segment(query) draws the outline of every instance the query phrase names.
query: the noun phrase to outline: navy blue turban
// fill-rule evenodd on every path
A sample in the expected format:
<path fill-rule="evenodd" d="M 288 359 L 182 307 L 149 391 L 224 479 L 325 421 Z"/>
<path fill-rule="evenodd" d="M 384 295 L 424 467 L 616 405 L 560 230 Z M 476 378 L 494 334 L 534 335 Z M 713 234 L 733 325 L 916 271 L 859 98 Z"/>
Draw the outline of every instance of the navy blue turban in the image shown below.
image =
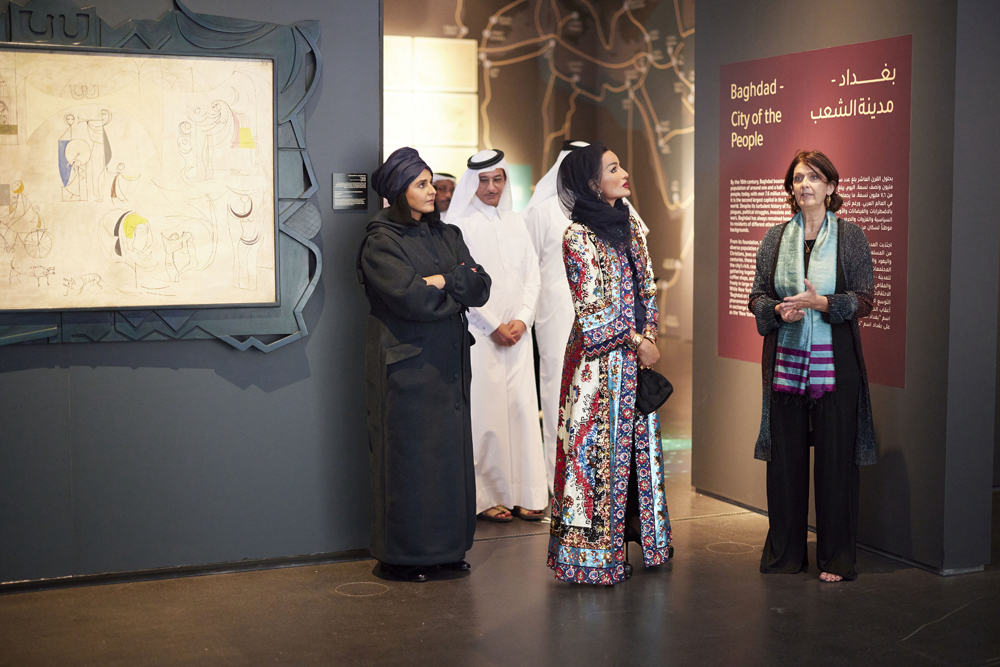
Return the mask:
<path fill-rule="evenodd" d="M 384 163 L 371 174 L 371 185 L 374 190 L 392 204 L 425 169 L 433 173 L 429 166 L 421 159 L 417 150 L 409 147 L 404 147 L 396 150 L 388 156 Z"/>

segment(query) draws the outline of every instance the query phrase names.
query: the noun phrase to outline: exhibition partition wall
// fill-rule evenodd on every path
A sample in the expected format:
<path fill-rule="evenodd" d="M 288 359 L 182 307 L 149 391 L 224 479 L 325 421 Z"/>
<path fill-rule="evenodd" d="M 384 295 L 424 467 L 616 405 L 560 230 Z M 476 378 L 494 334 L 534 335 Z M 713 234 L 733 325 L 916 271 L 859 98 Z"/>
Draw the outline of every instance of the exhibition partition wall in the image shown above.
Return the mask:
<path fill-rule="evenodd" d="M 268 40 L 269 31 L 307 21 L 326 65 L 304 112 L 306 133 L 297 137 L 277 135 L 279 148 L 307 138 L 313 176 L 322 187 L 308 202 L 319 209 L 322 224 L 313 240 L 323 265 L 305 268 L 323 275 L 301 315 L 309 335 L 265 355 L 255 348 L 243 351 L 217 340 L 117 343 L 0 345 L 0 583 L 60 577 L 366 550 L 368 545 L 369 484 L 362 352 L 368 309 L 354 269 L 358 245 L 375 204 L 371 197 L 367 211 L 333 211 L 330 186 L 333 173 L 371 173 L 378 165 L 380 130 L 380 3 L 343 0 L 190 0 L 186 10 L 235 27 L 233 41 Z M 117 28 L 131 19 L 153 20 L 177 7 L 169 0 L 95 0 L 93 8 L 45 17 L 19 29 L 66 31 L 65 44 L 82 35 L 71 19 L 79 18 L 90 32 L 106 25 Z M 168 33 L 144 32 L 155 50 L 170 52 Z M 237 218 L 246 212 L 233 204 Z"/>
<path fill-rule="evenodd" d="M 699 490 L 766 511 L 764 463 L 753 459 L 761 408 L 761 339 L 746 308 L 747 272 L 752 280 L 755 247 L 765 228 L 790 216 L 782 205 L 781 179 L 797 149 L 822 149 L 838 164 L 846 205 L 838 214 L 862 226 L 874 250 L 877 308 L 862 326 L 879 454 L 877 465 L 862 467 L 859 543 L 945 574 L 976 571 L 989 561 L 996 387 L 998 268 L 1000 233 L 995 211 L 1000 210 L 1000 154 L 993 111 L 1000 100 L 995 39 L 1000 17 L 995 2 L 912 2 L 900 0 L 804 4 L 785 0 L 763 3 L 722 0 L 698 6 L 700 93 L 696 116 L 696 210 L 693 452 L 692 481 Z"/>

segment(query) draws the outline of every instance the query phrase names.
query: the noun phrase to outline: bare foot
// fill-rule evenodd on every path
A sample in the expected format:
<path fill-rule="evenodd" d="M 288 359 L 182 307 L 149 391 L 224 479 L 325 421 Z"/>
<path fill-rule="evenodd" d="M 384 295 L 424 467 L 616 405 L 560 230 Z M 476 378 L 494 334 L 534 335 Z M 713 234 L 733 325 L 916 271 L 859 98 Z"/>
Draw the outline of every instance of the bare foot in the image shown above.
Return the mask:
<path fill-rule="evenodd" d="M 822 572 L 819 577 L 822 581 L 827 582 L 838 582 L 842 580 L 842 576 L 826 572 Z"/>

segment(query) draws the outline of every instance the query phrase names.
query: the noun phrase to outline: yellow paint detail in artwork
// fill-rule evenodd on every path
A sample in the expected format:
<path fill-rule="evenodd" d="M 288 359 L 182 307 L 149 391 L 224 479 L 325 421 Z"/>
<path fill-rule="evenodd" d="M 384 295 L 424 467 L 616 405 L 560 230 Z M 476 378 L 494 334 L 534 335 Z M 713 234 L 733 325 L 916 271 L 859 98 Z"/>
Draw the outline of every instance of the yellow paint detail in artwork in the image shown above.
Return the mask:
<path fill-rule="evenodd" d="M 245 127 L 239 127 L 239 136 L 240 148 L 256 148 L 252 133 L 251 128 Z"/>
<path fill-rule="evenodd" d="M 142 224 L 148 223 L 147 219 L 135 213 L 129 213 L 123 221 L 123 230 L 127 238 L 131 239 L 134 235 L 135 228 Z"/>

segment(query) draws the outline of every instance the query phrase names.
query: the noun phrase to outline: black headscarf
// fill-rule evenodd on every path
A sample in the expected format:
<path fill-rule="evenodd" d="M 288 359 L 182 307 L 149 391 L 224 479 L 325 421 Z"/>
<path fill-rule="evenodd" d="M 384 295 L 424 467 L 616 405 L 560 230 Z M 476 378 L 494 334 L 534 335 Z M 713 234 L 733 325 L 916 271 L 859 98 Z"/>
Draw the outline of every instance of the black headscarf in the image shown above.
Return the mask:
<path fill-rule="evenodd" d="M 602 175 L 602 158 L 607 149 L 603 143 L 598 142 L 585 147 L 578 148 L 567 155 L 560 166 L 557 182 L 557 191 L 561 205 L 571 219 L 587 227 L 600 238 L 617 246 L 631 239 L 630 210 L 621 198 L 613 206 L 597 194 Z"/>
<path fill-rule="evenodd" d="M 371 187 L 381 196 L 391 203 L 395 202 L 400 194 L 404 194 L 408 187 L 420 174 L 425 169 L 433 173 L 429 166 L 420 158 L 419 154 L 415 149 L 408 147 L 398 149 L 388 156 L 383 164 L 371 174 Z"/>
<path fill-rule="evenodd" d="M 631 234 L 630 211 L 623 199 L 618 199 L 613 206 L 597 194 L 602 177 L 602 158 L 607 149 L 602 142 L 575 149 L 563 160 L 558 173 L 557 188 L 560 204 L 572 220 L 585 226 L 599 238 L 626 252 L 632 275 L 634 302 L 635 330 L 642 332 L 646 321 L 646 308 L 641 296 L 641 286 L 631 246 Z"/>
<path fill-rule="evenodd" d="M 413 217 L 407 199 L 406 193 L 409 186 L 425 169 L 433 173 L 414 148 L 404 147 L 393 152 L 371 176 L 371 185 L 376 192 L 390 202 L 389 208 L 384 209 L 388 222 L 384 218 L 381 211 L 367 225 L 365 238 L 360 245 L 356 266 L 360 283 L 365 283 L 361 259 L 369 235 L 384 230 L 390 230 L 396 234 L 405 234 L 408 228 L 419 224 Z M 433 226 L 441 224 L 439 209 L 435 201 L 434 210 L 430 213 L 422 213 L 419 220 Z"/>

